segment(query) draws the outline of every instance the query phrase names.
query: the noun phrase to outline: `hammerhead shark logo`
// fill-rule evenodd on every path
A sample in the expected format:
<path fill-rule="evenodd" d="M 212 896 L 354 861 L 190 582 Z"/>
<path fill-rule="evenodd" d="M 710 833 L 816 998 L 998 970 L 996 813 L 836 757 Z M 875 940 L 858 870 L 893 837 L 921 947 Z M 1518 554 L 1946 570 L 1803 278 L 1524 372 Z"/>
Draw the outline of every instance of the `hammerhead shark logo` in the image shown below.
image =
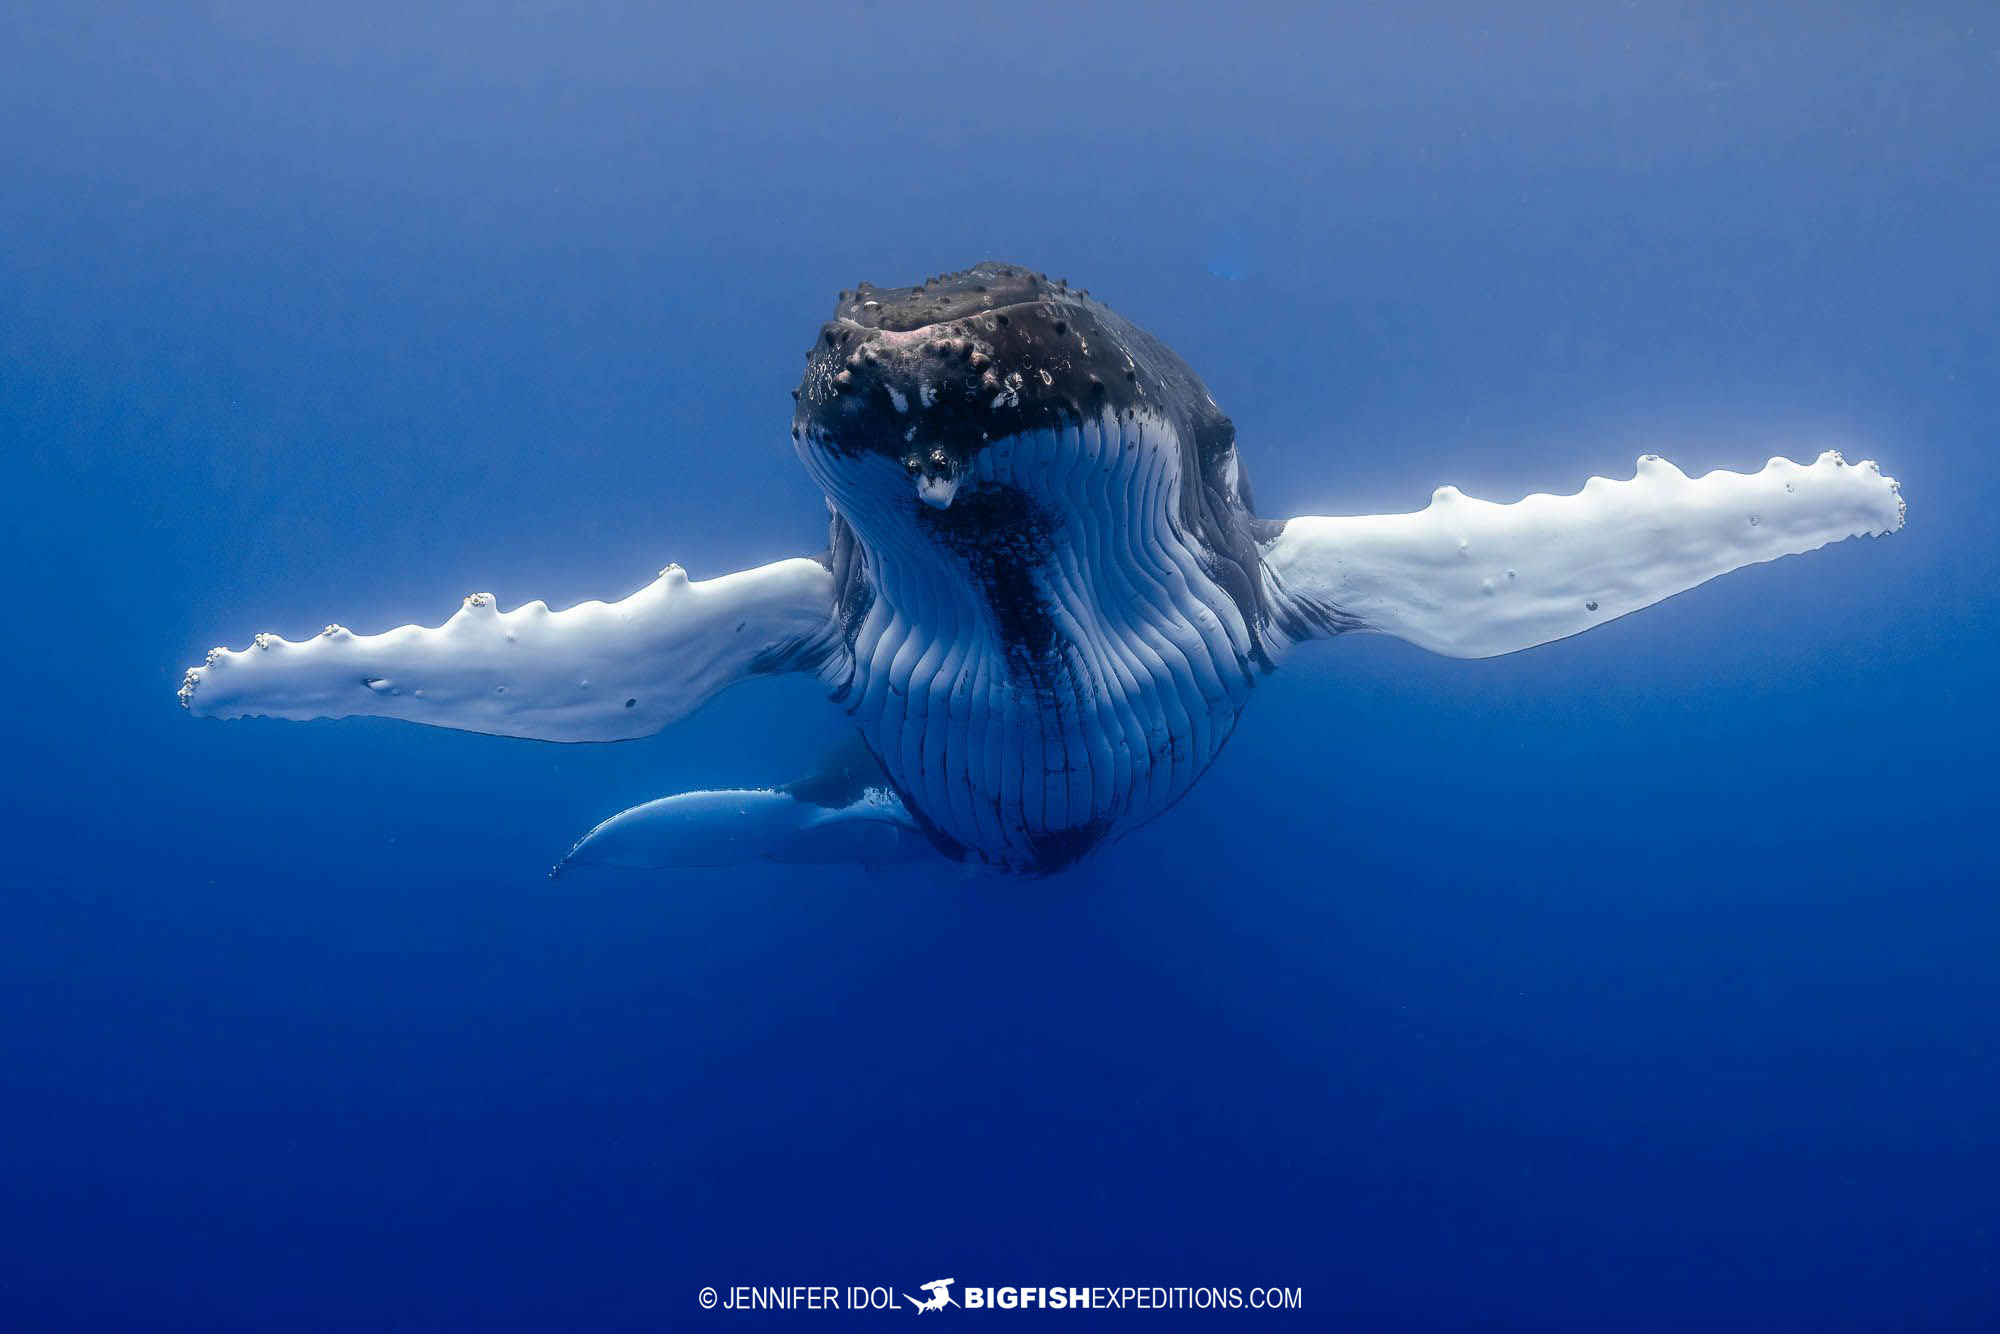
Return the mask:
<path fill-rule="evenodd" d="M 949 1294 L 948 1290 L 955 1280 L 951 1278 L 945 1278 L 922 1284 L 921 1288 L 932 1295 L 926 1300 L 921 1301 L 905 1293 L 906 1299 L 921 1313 L 941 1311 L 948 1305 L 958 1304 Z"/>

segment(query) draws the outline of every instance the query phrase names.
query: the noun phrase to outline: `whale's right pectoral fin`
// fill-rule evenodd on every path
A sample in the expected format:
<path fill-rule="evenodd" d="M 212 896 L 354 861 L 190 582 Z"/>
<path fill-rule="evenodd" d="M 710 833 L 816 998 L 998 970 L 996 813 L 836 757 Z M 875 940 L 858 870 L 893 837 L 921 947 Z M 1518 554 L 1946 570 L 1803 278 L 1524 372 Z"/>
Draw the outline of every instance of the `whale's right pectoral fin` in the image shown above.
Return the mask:
<path fill-rule="evenodd" d="M 654 582 L 616 603 L 587 602 L 556 612 L 537 600 L 503 613 L 490 593 L 471 594 L 456 613 L 436 628 L 408 625 L 376 635 L 357 635 L 336 624 L 298 643 L 262 633 L 244 650 L 215 649 L 203 665 L 187 671 L 180 700 L 196 716 L 303 719 L 378 716 L 482 733 L 568 742 L 622 740 L 650 735 L 688 714 L 729 685 L 754 676 L 814 668 L 836 649 L 832 623 L 833 579 L 826 566 L 799 557 L 705 581 L 692 581 L 679 566 L 669 566 Z"/>
<path fill-rule="evenodd" d="M 1901 528 L 1905 510 L 1897 483 L 1867 461 L 1852 466 L 1830 451 L 1808 466 L 1776 457 L 1754 475 L 1717 471 L 1692 479 L 1658 456 L 1640 458 L 1635 477 L 1622 482 L 1593 477 L 1573 496 L 1535 494 L 1510 504 L 1494 504 L 1441 487 L 1424 511 L 1396 515 L 1292 518 L 1264 548 L 1265 569 L 1283 628 L 1293 640 L 1354 631 L 1386 633 L 1447 656 L 1477 658 L 1509 653 L 1577 634 L 1734 570 L 1856 536 L 1885 534 Z"/>

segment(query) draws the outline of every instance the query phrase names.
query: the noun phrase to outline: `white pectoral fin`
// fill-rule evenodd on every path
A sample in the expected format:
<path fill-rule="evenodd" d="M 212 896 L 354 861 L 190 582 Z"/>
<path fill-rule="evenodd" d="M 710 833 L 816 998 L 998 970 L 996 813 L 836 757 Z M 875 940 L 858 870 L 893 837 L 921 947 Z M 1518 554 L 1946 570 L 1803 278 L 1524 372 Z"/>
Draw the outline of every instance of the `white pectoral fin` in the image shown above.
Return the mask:
<path fill-rule="evenodd" d="M 1897 483 L 1871 462 L 1850 465 L 1830 451 L 1808 466 L 1776 457 L 1754 475 L 1717 471 L 1692 479 L 1658 456 L 1642 457 L 1630 481 L 1593 477 L 1573 496 L 1538 494 L 1500 505 L 1441 487 L 1421 512 L 1400 515 L 1293 518 L 1263 550 L 1273 595 L 1295 639 L 1359 629 L 1389 634 L 1443 655 L 1472 658 L 1506 654 L 1578 633 L 1745 566 L 1808 551 L 1853 536 L 1886 534 L 1901 528 L 1905 511 Z"/>
<path fill-rule="evenodd" d="M 471 594 L 451 618 L 435 629 L 408 625 L 376 635 L 357 635 L 337 625 L 300 642 L 260 634 L 247 650 L 213 650 L 204 665 L 187 671 L 180 702 L 197 716 L 226 718 L 258 715 L 292 719 L 380 716 L 475 732 L 567 742 L 622 740 L 649 735 L 692 712 L 717 692 L 749 676 L 806 666 L 829 642 L 833 581 L 827 569 L 810 559 L 790 559 L 705 581 L 691 581 L 678 566 L 669 566 L 655 582 L 617 603 L 589 601 L 556 613 L 539 600 L 502 613 L 491 594 Z"/>

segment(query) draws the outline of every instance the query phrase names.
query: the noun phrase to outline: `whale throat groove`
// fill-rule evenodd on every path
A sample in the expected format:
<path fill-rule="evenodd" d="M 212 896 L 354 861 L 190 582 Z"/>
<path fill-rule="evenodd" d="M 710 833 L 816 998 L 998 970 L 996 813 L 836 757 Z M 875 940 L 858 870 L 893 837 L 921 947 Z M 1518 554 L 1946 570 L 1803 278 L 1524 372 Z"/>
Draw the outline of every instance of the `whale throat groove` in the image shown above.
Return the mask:
<path fill-rule="evenodd" d="M 1106 411 L 1097 417 L 995 439 L 970 460 L 952 504 L 938 508 L 914 494 L 901 469 L 885 459 L 825 480 L 858 549 L 867 576 L 843 582 L 842 595 L 866 602 L 851 616 L 850 650 L 832 677 L 835 692 L 895 783 L 945 850 L 1011 871 L 1048 873 L 1159 813 L 1185 792 L 1222 750 L 1258 671 L 1251 628 L 1179 521 L 1181 479 L 1170 424 L 1156 414 Z"/>

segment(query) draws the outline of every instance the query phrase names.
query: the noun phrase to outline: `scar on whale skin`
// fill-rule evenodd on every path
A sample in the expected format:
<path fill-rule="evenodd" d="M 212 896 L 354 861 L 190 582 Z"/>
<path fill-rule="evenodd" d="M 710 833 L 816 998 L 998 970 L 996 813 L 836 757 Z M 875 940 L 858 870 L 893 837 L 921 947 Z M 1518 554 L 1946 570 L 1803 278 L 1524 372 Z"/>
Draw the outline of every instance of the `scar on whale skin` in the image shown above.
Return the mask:
<path fill-rule="evenodd" d="M 368 715 L 547 741 L 613 741 L 657 733 L 733 684 L 771 674 L 810 673 L 852 722 L 855 747 L 834 783 L 672 795 L 612 817 L 584 838 L 563 864 L 668 868 L 773 861 L 897 862 L 920 852 L 1029 875 L 1054 872 L 1161 814 L 1192 786 L 1225 746 L 1257 680 L 1308 639 L 1384 633 L 1441 654 L 1474 659 L 1523 650 L 1588 630 L 1744 567 L 1903 526 L 1901 489 L 1872 462 L 1848 464 L 1837 453 L 1694 477 L 1649 454 L 1625 481 L 1591 477 L 1577 492 L 1492 503 L 1443 486 L 1413 513 L 1272 520 L 1257 516 L 1235 429 L 1192 369 L 1159 340 L 1067 281 L 989 262 L 906 287 L 845 290 L 808 350 L 790 427 L 797 457 L 828 499 L 827 550 L 697 582 L 676 564 L 621 602 L 514 606 L 476 592 L 444 624 L 357 635 L 337 623 L 296 642 L 263 632 L 243 651 L 217 649 L 183 678 L 180 702 L 198 716 L 308 718 Z"/>

